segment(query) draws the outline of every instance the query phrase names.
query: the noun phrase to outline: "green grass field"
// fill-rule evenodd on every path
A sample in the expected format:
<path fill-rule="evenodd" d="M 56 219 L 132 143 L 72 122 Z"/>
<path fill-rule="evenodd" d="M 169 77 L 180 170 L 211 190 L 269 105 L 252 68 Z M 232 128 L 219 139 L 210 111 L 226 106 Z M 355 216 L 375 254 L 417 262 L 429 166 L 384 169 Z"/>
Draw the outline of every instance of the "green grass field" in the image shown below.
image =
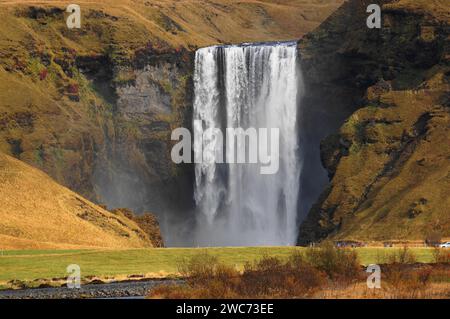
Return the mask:
<path fill-rule="evenodd" d="M 300 251 L 304 248 L 296 247 L 230 247 L 226 248 L 167 248 L 120 250 L 38 250 L 6 251 L 0 252 L 0 287 L 8 287 L 8 280 L 19 280 L 29 283 L 37 279 L 43 279 L 62 278 L 67 276 L 66 267 L 70 264 L 77 264 L 81 267 L 82 277 L 92 276 L 105 277 L 125 277 L 129 275 L 152 274 L 163 276 L 176 275 L 177 267 L 181 259 L 206 251 L 210 254 L 218 256 L 219 260 L 231 265 L 242 267 L 245 262 L 259 259 L 264 255 L 268 255 L 286 258 L 295 250 Z M 398 248 L 357 248 L 360 260 L 363 265 L 374 263 L 382 263 Z M 423 248 L 411 248 L 419 262 L 433 262 L 433 249 Z"/>

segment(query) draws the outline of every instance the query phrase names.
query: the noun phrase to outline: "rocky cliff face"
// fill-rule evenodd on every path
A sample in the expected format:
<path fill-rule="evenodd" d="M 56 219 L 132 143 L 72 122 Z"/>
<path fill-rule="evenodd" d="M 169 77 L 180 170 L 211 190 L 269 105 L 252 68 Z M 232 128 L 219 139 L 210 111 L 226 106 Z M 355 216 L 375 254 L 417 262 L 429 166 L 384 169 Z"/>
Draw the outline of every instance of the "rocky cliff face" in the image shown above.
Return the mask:
<path fill-rule="evenodd" d="M 159 212 L 160 219 L 171 219 L 171 213 L 188 212 L 192 205 L 192 167 L 188 165 L 180 166 L 173 164 L 170 155 L 172 143 L 171 138 L 171 131 L 178 127 L 191 128 L 192 83 L 193 55 L 188 50 L 171 51 L 155 55 L 146 48 L 146 52 L 141 52 L 131 61 L 117 65 L 114 74 L 114 83 L 116 99 L 115 103 L 113 131 L 105 133 L 104 151 L 96 162 L 92 177 L 98 195 L 111 207 L 129 206 L 138 212 L 149 210 Z"/>
<path fill-rule="evenodd" d="M 304 244 L 326 238 L 366 240 L 405 239 L 424 239 L 429 232 L 438 231 L 444 236 L 450 236 L 450 178 L 450 150 L 448 141 L 450 137 L 449 80 L 449 11 L 442 1 L 377 1 L 382 7 L 382 29 L 370 29 L 366 28 L 366 7 L 371 1 L 348 1 L 316 30 L 304 38 L 299 44 L 307 94 L 304 98 L 306 119 L 331 119 L 332 126 L 340 126 L 336 133 L 331 135 L 310 130 L 316 139 L 323 138 L 320 148 L 322 162 L 328 173 L 329 182 L 300 228 L 299 243 Z M 348 116 L 343 124 L 342 119 L 343 114 Z"/>

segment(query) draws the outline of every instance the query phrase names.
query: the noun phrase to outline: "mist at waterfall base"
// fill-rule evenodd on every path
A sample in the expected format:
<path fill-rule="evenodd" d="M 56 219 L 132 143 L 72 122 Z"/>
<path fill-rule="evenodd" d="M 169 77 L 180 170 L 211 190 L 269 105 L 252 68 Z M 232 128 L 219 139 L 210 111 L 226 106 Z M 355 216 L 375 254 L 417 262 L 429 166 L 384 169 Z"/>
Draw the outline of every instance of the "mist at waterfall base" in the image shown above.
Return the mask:
<path fill-rule="evenodd" d="M 301 76 L 297 64 L 297 42 L 284 42 L 205 47 L 198 50 L 195 59 L 193 120 L 202 123 L 201 127 L 194 127 L 194 137 L 209 128 L 220 128 L 224 133 L 226 128 L 278 128 L 280 133 L 279 148 L 279 171 L 272 175 L 260 174 L 260 164 L 239 164 L 206 162 L 195 164 L 195 181 L 194 194 L 196 207 L 195 211 L 196 221 L 192 240 L 194 245 L 203 246 L 220 246 L 295 245 L 297 238 L 298 199 L 302 158 L 301 146 L 299 142 L 297 122 L 298 112 L 298 98 L 302 87 Z M 213 145 L 218 141 L 211 137 L 203 137 L 203 145 Z M 230 151 L 228 143 L 224 143 L 224 157 Z M 246 147 L 244 142 L 236 147 Z M 193 152 L 200 150 L 197 144 Z"/>

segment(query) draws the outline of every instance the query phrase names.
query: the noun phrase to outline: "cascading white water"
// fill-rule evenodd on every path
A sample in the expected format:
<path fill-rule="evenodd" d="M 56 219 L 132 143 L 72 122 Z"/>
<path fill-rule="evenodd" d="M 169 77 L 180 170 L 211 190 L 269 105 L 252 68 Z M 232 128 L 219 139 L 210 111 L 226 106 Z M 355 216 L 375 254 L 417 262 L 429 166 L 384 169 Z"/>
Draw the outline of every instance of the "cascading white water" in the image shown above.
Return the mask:
<path fill-rule="evenodd" d="M 297 116 L 297 90 L 298 86 L 297 61 L 297 47 L 295 42 L 250 44 L 226 46 L 216 46 L 199 49 L 196 53 L 194 83 L 195 88 L 194 113 L 194 139 L 198 142 L 198 136 L 207 128 L 220 128 L 224 133 L 226 127 L 259 128 L 280 128 L 279 171 L 272 175 L 261 175 L 258 164 L 223 164 L 210 162 L 198 163 L 195 168 L 195 199 L 198 217 L 195 242 L 199 245 L 292 245 L 296 243 L 297 227 L 296 219 L 299 187 L 300 161 L 296 122 Z M 215 136 L 203 136 L 203 144 L 194 141 L 194 156 L 199 156 L 202 145 L 217 143 Z M 231 149 L 225 149 L 226 154 Z"/>

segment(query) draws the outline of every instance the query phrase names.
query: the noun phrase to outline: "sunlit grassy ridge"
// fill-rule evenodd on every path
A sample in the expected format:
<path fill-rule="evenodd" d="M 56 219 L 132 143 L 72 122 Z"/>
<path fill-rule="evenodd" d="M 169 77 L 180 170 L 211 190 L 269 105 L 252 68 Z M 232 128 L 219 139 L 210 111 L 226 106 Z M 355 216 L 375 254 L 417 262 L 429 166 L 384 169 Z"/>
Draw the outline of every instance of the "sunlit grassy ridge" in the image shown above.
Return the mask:
<path fill-rule="evenodd" d="M 33 6 L 40 8 L 55 8 L 65 10 L 68 3 L 63 1 L 0 1 L 0 14 L 6 27 L 1 31 L 7 40 L 27 36 L 46 42 L 52 39 L 52 43 L 72 47 L 78 51 L 91 52 L 102 50 L 104 44 L 108 43 L 129 49 L 141 47 L 144 43 L 165 44 L 174 47 L 204 46 L 217 43 L 297 39 L 314 28 L 337 8 L 344 1 L 340 0 L 299 0 L 263 1 L 247 0 L 243 1 L 231 0 L 196 0 L 182 1 L 172 0 L 146 1 L 115 0 L 111 1 L 78 1 L 82 15 L 82 32 L 67 30 L 64 17 L 57 13 L 31 21 L 22 15 L 21 11 Z"/>
<path fill-rule="evenodd" d="M 13 249 L 28 248 L 43 249 L 100 247 L 105 248 L 136 248 L 151 247 L 150 241 L 142 230 L 132 221 L 123 216 L 113 214 L 92 203 L 66 188 L 56 183 L 46 174 L 16 159 L 0 153 L 0 196 L 1 200 L 0 211 L 0 249 Z"/>

